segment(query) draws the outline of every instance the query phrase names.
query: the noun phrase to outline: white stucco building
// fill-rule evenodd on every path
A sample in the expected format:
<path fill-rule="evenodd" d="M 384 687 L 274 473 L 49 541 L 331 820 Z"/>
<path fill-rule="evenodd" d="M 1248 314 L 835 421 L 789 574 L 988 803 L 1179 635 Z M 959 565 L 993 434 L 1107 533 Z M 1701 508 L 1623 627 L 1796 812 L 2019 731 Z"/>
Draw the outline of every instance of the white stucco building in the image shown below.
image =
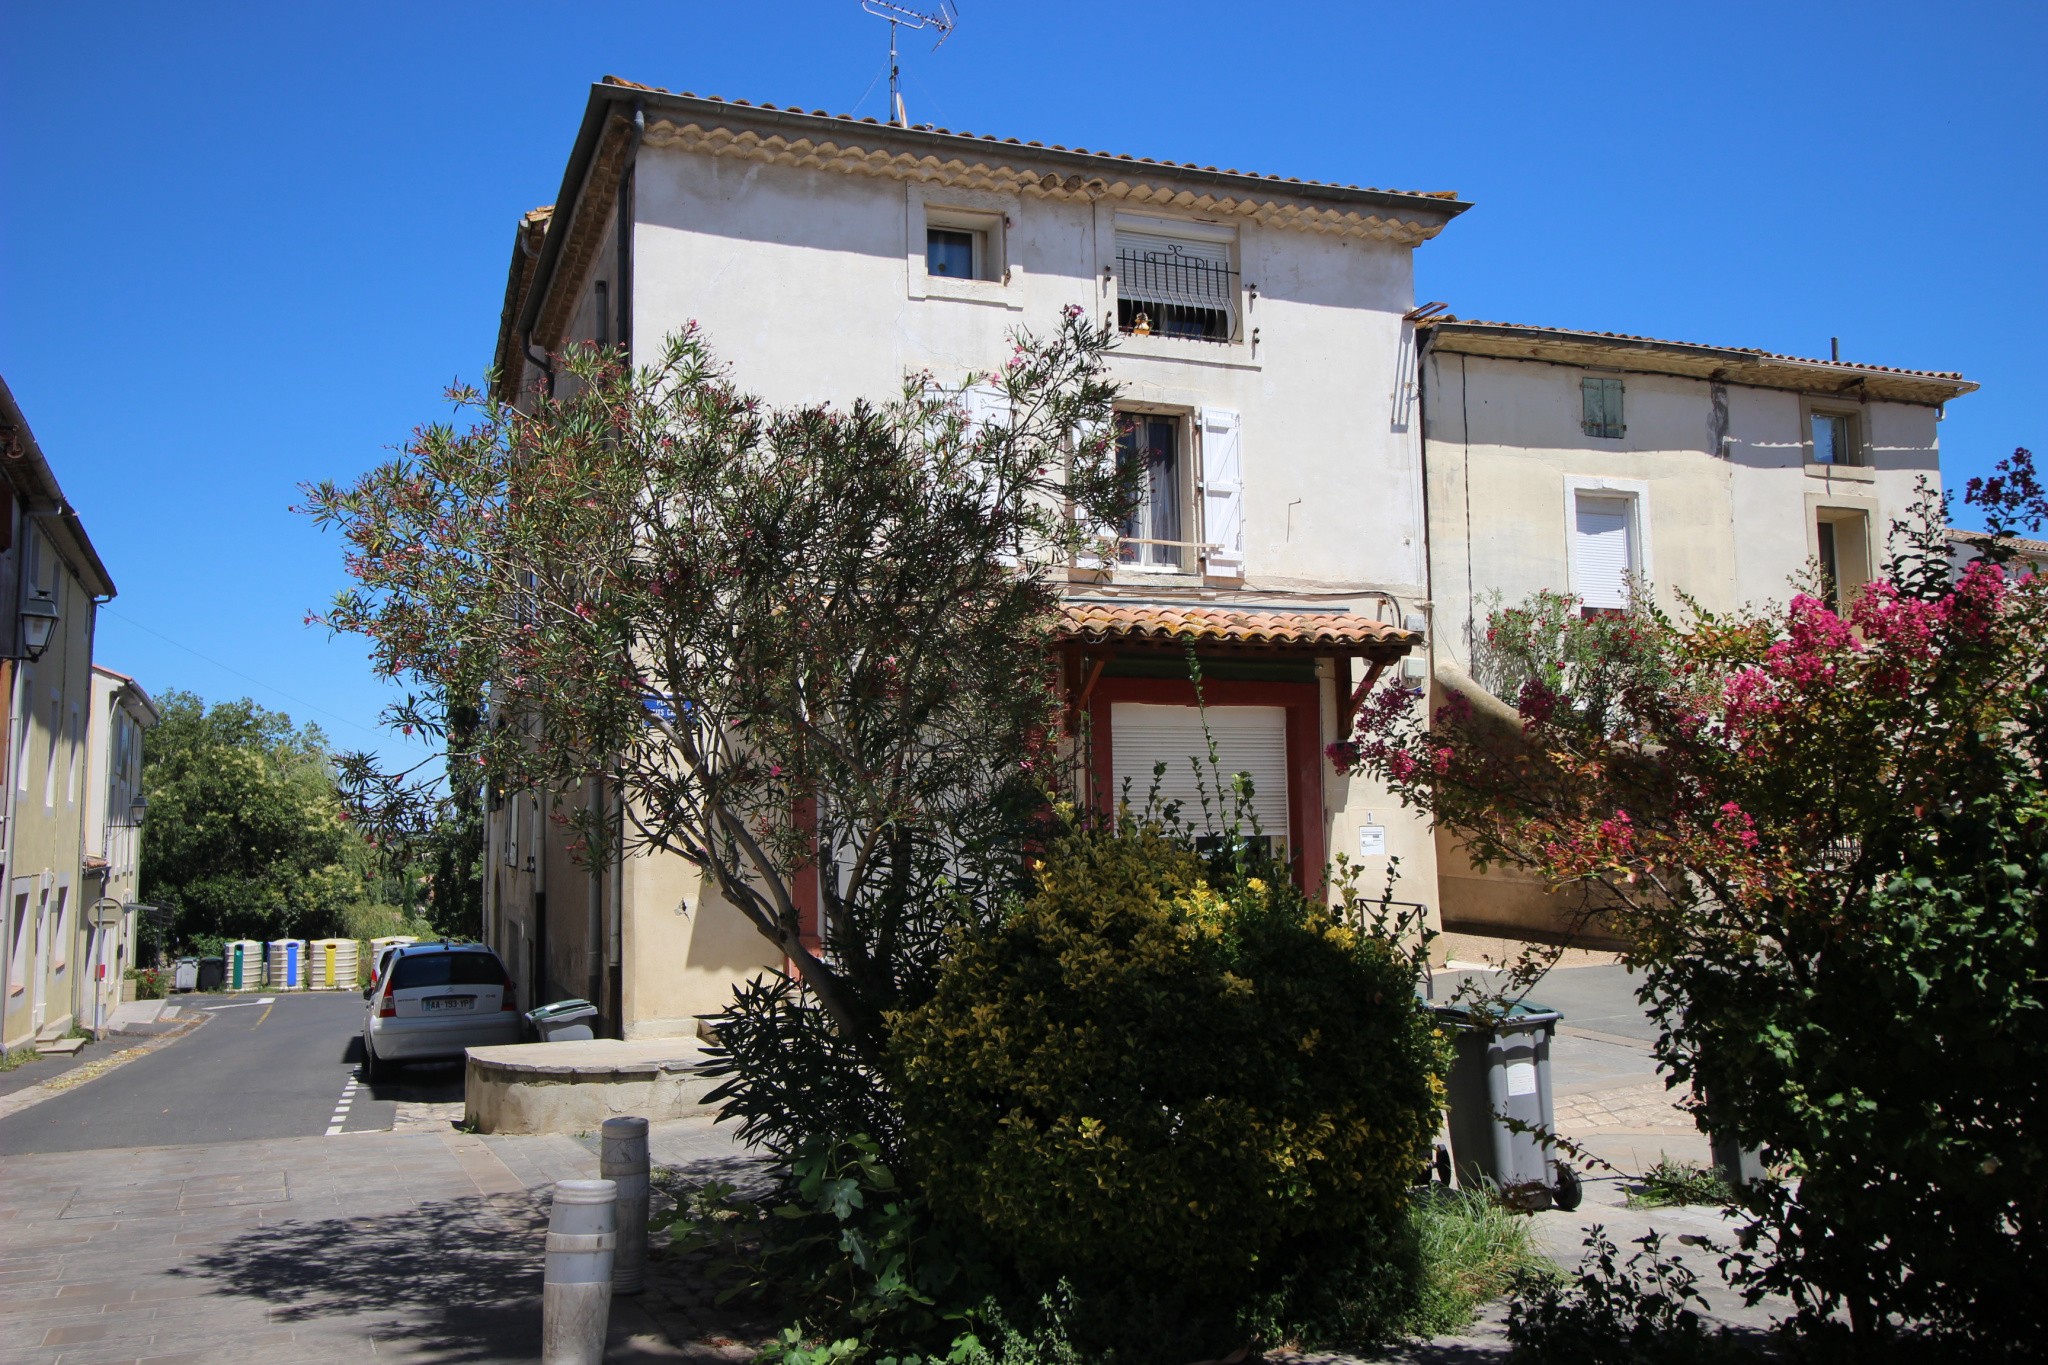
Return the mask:
<path fill-rule="evenodd" d="M 1573 593 L 1593 612 L 1621 608 L 1633 577 L 1647 583 L 1660 607 L 1682 617 L 1684 596 L 1711 612 L 1789 599 L 1796 580 L 1818 569 L 1841 606 L 1882 566 L 1890 527 L 1906 516 L 1921 482 L 1940 487 L 1938 428 L 1944 404 L 1978 387 L 1961 376 L 1607 333 L 1438 317 L 1421 320 L 1417 353 L 1428 475 L 1432 646 L 1439 677 L 1464 685 L 1475 633 L 1484 631 L 1491 597 L 1512 605 L 1543 589 Z M 1565 910 L 1538 887 L 1472 871 L 1450 840 L 1439 849 L 1441 908 L 1448 929 L 1496 933 L 1559 931 Z"/>
<path fill-rule="evenodd" d="M 1467 206 L 1448 194 L 1365 189 L 681 95 L 609 81 L 594 88 L 556 204 L 520 222 L 496 358 L 507 393 L 536 377 L 537 358 L 571 340 L 622 342 L 642 353 L 694 319 L 744 388 L 774 405 L 893 396 L 912 370 L 952 383 L 1001 365 L 1017 326 L 1048 330 L 1069 304 L 1118 323 L 1119 432 L 1128 458 L 1146 462 L 1148 496 L 1107 568 L 1073 570 L 1063 652 L 1072 707 L 1092 717 L 1086 796 L 1107 802 L 1127 777 L 1142 791 L 1158 758 L 1184 759 L 1204 748 L 1183 653 L 1190 643 L 1204 655 L 1205 695 L 1227 766 L 1255 774 L 1260 825 L 1280 841 L 1304 885 L 1319 884 L 1327 855 L 1344 848 L 1381 871 L 1399 857 L 1401 899 L 1434 903 L 1435 849 L 1428 830 L 1369 782 L 1335 775 L 1321 756 L 1369 667 L 1398 665 L 1423 638 L 1427 589 L 1421 435 L 1411 385 L 1413 252 Z M 626 1035 L 688 1032 L 771 952 L 737 913 L 699 892 L 696 871 L 671 859 L 630 859 L 618 878 L 596 876 L 563 857 L 543 815 L 567 795 L 507 797 L 490 816 L 485 930 L 536 998 L 591 993 Z"/>

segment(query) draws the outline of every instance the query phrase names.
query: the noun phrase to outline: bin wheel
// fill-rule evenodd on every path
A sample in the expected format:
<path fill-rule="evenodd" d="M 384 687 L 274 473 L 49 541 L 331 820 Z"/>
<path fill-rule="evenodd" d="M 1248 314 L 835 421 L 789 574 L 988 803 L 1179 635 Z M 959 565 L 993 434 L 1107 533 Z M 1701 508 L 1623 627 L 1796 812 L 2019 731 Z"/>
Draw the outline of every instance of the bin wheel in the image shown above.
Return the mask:
<path fill-rule="evenodd" d="M 1556 1169 L 1556 1183 L 1553 1190 L 1553 1203 L 1557 1209 L 1567 1212 L 1575 1211 L 1582 1203 L 1584 1193 L 1582 1179 L 1571 1166 L 1559 1162 Z"/>

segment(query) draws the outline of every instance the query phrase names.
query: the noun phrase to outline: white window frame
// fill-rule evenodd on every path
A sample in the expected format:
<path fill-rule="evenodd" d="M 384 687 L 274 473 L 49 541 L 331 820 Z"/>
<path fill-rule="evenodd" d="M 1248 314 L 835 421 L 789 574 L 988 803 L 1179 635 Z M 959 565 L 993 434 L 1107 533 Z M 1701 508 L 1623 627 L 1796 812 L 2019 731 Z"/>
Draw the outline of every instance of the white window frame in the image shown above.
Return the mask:
<path fill-rule="evenodd" d="M 1646 582 L 1654 582 L 1652 550 L 1648 509 L 1649 487 L 1647 481 L 1603 476 L 1568 476 L 1563 481 L 1563 523 L 1569 591 L 1580 596 L 1583 577 L 1579 563 L 1576 531 L 1578 502 L 1582 494 L 1597 497 L 1625 499 L 1628 505 L 1631 564 L 1628 571 L 1631 577 Z"/>
<path fill-rule="evenodd" d="M 1017 286 L 1019 269 L 1011 256 L 1011 233 L 1019 211 L 1019 201 L 1008 196 L 979 191 L 932 188 L 911 184 L 906 191 L 906 290 L 911 299 L 944 299 L 997 306 L 1013 312 L 1022 310 L 1021 290 Z M 932 228 L 970 231 L 978 234 L 977 278 L 965 279 L 931 275 L 927 267 L 927 232 Z"/>
<path fill-rule="evenodd" d="M 1118 260 L 1118 235 L 1126 232 L 1223 247 L 1227 268 L 1235 274 L 1235 286 L 1227 306 L 1231 329 L 1227 338 L 1217 339 L 1168 336 L 1156 331 L 1148 335 L 1121 334 L 1124 345 L 1138 347 L 1137 353 L 1147 353 L 1155 346 L 1165 346 L 1169 355 L 1187 355 L 1190 347 L 1198 348 L 1195 354 L 1249 348 L 1252 329 L 1249 322 L 1243 246 L 1236 226 L 1186 219 L 1167 218 L 1115 212 L 1108 223 L 1101 268 L 1106 279 L 1113 281 L 1108 300 L 1108 314 L 1114 323 L 1122 297 L 1122 280 Z"/>
<path fill-rule="evenodd" d="M 1169 419 L 1176 424 L 1176 499 L 1182 544 L 1177 550 L 1176 563 L 1164 564 L 1122 558 L 1124 540 L 1119 526 L 1117 553 L 1113 566 L 1118 573 L 1191 577 L 1198 575 L 1205 556 L 1201 549 L 1201 523 L 1204 510 L 1200 501 L 1197 444 L 1201 418 L 1200 411 L 1176 405 L 1140 402 L 1118 403 L 1112 412 L 1112 424 L 1125 413 L 1138 418 Z M 1141 555 L 1152 547 L 1139 547 Z"/>

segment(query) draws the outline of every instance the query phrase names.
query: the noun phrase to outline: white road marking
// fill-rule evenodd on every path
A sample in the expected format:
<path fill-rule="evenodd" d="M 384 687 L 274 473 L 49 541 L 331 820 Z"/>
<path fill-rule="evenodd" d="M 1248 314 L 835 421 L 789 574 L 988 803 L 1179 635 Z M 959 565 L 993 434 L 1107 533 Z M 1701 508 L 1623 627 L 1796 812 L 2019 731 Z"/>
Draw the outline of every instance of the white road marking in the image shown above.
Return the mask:
<path fill-rule="evenodd" d="M 324 1135 L 333 1136 L 341 1134 L 358 1087 L 358 1081 L 352 1074 L 344 1086 Z"/>

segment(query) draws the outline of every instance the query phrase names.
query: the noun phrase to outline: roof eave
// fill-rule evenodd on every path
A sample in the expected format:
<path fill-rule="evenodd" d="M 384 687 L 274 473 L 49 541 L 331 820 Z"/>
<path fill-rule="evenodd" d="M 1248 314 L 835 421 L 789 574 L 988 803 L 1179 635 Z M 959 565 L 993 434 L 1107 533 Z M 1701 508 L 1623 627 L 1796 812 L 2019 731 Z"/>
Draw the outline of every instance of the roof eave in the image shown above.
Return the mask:
<path fill-rule="evenodd" d="M 113 598 L 117 589 L 75 511 L 68 502 L 32 430 L 5 380 L 0 378 L 0 423 L 16 435 L 19 455 L 9 461 L 8 473 L 27 496 L 26 512 L 44 519 L 57 549 L 94 597 Z"/>
<path fill-rule="evenodd" d="M 1883 401 L 1935 406 L 1979 389 L 1979 384 L 1959 377 L 1769 355 L 1750 350 L 1645 338 L 1610 336 L 1574 330 L 1433 319 L 1422 324 L 1433 349 L 1503 359 L 1552 359 L 1567 364 L 1575 362 L 1562 356 L 1505 356 L 1458 343 L 1467 340 L 1560 351 L 1583 348 L 1645 356 L 1663 356 L 1715 367 L 1726 381 L 1810 393 L 1837 393 L 1862 385 Z M 1677 370 L 1653 371 L 1709 380 L 1714 373 L 1689 375 Z"/>

